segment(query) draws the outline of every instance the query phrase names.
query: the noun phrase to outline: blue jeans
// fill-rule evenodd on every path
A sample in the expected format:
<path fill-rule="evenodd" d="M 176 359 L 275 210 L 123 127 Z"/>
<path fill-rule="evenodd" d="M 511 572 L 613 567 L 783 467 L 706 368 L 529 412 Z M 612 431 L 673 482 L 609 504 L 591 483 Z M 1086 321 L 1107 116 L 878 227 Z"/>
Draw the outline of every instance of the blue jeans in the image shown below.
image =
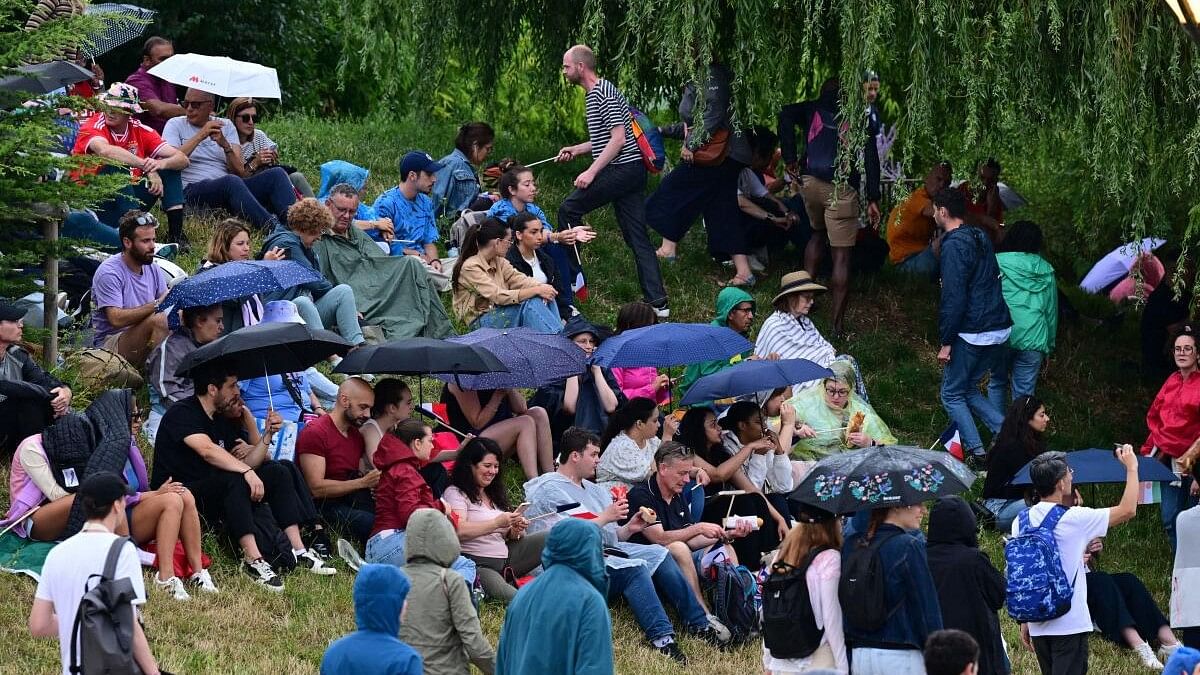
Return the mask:
<path fill-rule="evenodd" d="M 319 298 L 313 302 L 321 320 L 322 326 L 331 326 L 336 325 L 338 333 L 353 345 L 358 345 L 364 341 L 362 330 L 358 322 L 358 315 L 355 298 L 352 290 L 348 285 L 339 284 Z"/>
<path fill-rule="evenodd" d="M 184 194 L 179 170 L 163 170 L 158 171 L 163 187 L 161 196 L 151 194 L 145 183 L 129 184 L 119 190 L 113 198 L 98 205 L 95 211 L 101 223 L 116 228 L 125 212 L 132 209 L 147 211 L 161 200 L 161 206 L 164 211 L 183 206 Z M 125 167 L 105 166 L 100 169 L 99 174 L 127 174 L 129 170 Z"/>
<path fill-rule="evenodd" d="M 643 566 L 608 569 L 609 579 L 608 598 L 610 602 L 620 595 L 624 597 L 635 617 L 636 621 L 649 641 L 653 641 L 660 638 L 674 635 L 674 630 L 655 591 L 655 587 L 647 567 Z"/>
<path fill-rule="evenodd" d="M 902 673 L 906 675 L 925 675 L 926 671 L 923 656 L 921 650 L 911 649 L 904 650 L 898 649 L 856 648 L 852 649 L 850 654 L 854 675 L 896 675 Z"/>
<path fill-rule="evenodd" d="M 1026 506 L 1023 499 L 1016 499 L 988 498 L 983 501 L 983 505 L 995 516 L 996 524 L 996 530 L 1004 534 L 1011 532 L 1012 523 Z"/>
<path fill-rule="evenodd" d="M 1035 393 L 1037 380 L 1044 357 L 1042 352 L 1034 350 L 1016 350 L 1006 346 L 1003 352 L 996 361 L 988 384 L 988 398 L 994 407 L 1003 414 L 1011 401 L 1023 396 L 1031 396 Z M 1011 388 L 1011 397 L 1007 395 Z"/>
<path fill-rule="evenodd" d="M 1006 348 L 1004 344 L 979 346 L 968 343 L 960 337 L 956 337 L 951 350 L 951 357 L 943 372 L 940 395 L 943 406 L 952 422 L 957 426 L 965 452 L 982 454 L 982 443 L 972 413 L 979 416 L 992 433 L 998 432 L 1004 416 L 980 391 L 979 384 L 985 374 L 992 370 L 1001 351 Z"/>
<path fill-rule="evenodd" d="M 667 603 L 673 607 L 688 631 L 693 632 L 704 629 L 708 624 L 706 613 L 696 598 L 673 557 L 667 555 L 652 576 L 653 584 L 665 598 Z"/>
<path fill-rule="evenodd" d="M 394 530 L 389 536 L 384 537 L 382 532 L 371 537 L 366 544 L 365 558 L 368 563 L 390 564 L 403 569 L 406 562 L 405 549 L 406 534 L 404 530 Z M 449 568 L 459 573 L 466 581 L 469 587 L 473 586 L 477 575 L 475 562 L 459 555 Z"/>
<path fill-rule="evenodd" d="M 527 327 L 541 333 L 558 333 L 562 331 L 563 326 L 556 302 L 547 301 L 539 297 L 533 297 L 518 304 L 497 306 L 479 317 L 472 324 L 472 328 L 504 328 Z"/>
<path fill-rule="evenodd" d="M 940 269 L 939 259 L 934 255 L 931 245 L 918 253 L 911 255 L 895 265 L 896 269 L 905 274 L 932 280 L 936 278 Z"/>
<path fill-rule="evenodd" d="M 286 171 L 280 167 L 274 167 L 244 179 L 232 174 L 217 178 L 193 182 L 183 189 L 188 204 L 211 208 L 219 208 L 246 219 L 259 228 L 265 227 L 273 215 L 285 224 L 287 209 L 296 201 L 294 189 Z"/>
<path fill-rule="evenodd" d="M 1177 548 L 1177 536 L 1175 523 L 1179 513 L 1195 505 L 1198 501 L 1190 496 L 1190 488 L 1193 478 L 1185 478 L 1181 482 L 1179 487 L 1174 487 L 1168 483 L 1163 483 L 1161 489 L 1161 515 L 1165 531 L 1169 539 L 1173 552 Z"/>
<path fill-rule="evenodd" d="M 85 240 L 99 245 L 107 249 L 119 251 L 123 247 L 117 229 L 101 222 L 91 212 L 85 211 L 71 210 L 65 218 L 60 234 L 65 238 Z"/>
<path fill-rule="evenodd" d="M 693 522 L 701 522 L 705 505 L 705 493 L 703 488 L 693 489 L 699 484 L 693 479 L 686 484 L 684 488 L 684 494 L 686 496 Z"/>

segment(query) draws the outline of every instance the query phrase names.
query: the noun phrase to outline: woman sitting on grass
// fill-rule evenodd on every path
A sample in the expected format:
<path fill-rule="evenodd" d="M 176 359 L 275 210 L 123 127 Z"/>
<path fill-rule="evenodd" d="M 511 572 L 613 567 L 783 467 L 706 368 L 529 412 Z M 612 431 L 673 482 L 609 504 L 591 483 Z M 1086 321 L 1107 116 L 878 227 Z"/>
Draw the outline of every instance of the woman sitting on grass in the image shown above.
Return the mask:
<path fill-rule="evenodd" d="M 544 408 L 529 405 L 519 391 L 508 389 L 482 390 L 465 390 L 449 382 L 444 388 L 441 401 L 446 404 L 450 426 L 463 432 L 494 440 L 507 456 L 516 453 L 528 480 L 554 469 L 552 438 L 548 414 Z"/>
<path fill-rule="evenodd" d="M 660 405 L 669 402 L 671 382 L 669 376 L 660 373 L 653 367 L 631 367 L 629 368 L 612 368 L 612 372 L 625 396 L 629 399 L 640 397 L 650 398 Z M 657 315 L 652 306 L 644 302 L 633 302 L 623 305 L 618 311 L 616 322 L 616 335 L 634 329 L 657 324 Z"/>
<path fill-rule="evenodd" d="M 679 427 L 679 422 L 673 417 L 667 417 L 662 424 L 662 439 L 658 437 L 660 426 L 660 412 L 655 402 L 647 398 L 638 397 L 631 400 L 616 410 L 610 418 L 601 440 L 602 454 L 596 472 L 596 482 L 607 489 L 618 486 L 630 487 L 647 479 L 655 471 L 654 456 L 661 444 L 670 441 Z"/>
<path fill-rule="evenodd" d="M 897 439 L 870 404 L 860 397 L 854 386 L 856 373 L 850 363 L 839 360 L 830 366 L 836 376 L 823 379 L 818 386 L 801 390 L 789 402 L 802 426 L 796 432 L 798 440 L 795 450 L 798 457 L 807 460 L 818 460 L 823 457 L 848 450 L 896 443 Z M 851 421 L 861 413 L 863 421 L 858 431 L 848 434 Z"/>
<path fill-rule="evenodd" d="M 512 234 L 501 221 L 490 218 L 479 225 L 471 227 L 467 234 L 452 274 L 453 309 L 457 317 L 473 330 L 482 327 L 499 328 L 528 327 L 543 333 L 558 333 L 564 326 L 556 304 L 557 290 L 550 284 L 542 283 L 517 271 L 505 257 L 512 242 Z"/>
<path fill-rule="evenodd" d="M 1144 584 L 1135 574 L 1126 572 L 1109 573 L 1099 570 L 1098 563 L 1104 540 L 1097 538 L 1090 541 L 1084 556 L 1086 571 L 1088 609 L 1095 624 L 1103 636 L 1111 643 L 1134 650 L 1142 666 L 1154 670 L 1161 670 L 1165 661 L 1181 646 L 1171 629 L 1171 625 Z M 1160 642 L 1156 655 L 1149 641 Z"/>
<path fill-rule="evenodd" d="M 547 234 L 544 223 L 535 215 L 527 210 L 511 216 L 506 222 L 513 231 L 516 245 L 509 247 L 506 257 L 516 270 L 542 283 L 551 284 L 558 292 L 556 303 L 561 317 L 570 317 L 580 313 L 573 305 L 573 296 L 570 280 L 563 275 L 554 259 L 547 251 Z"/>
<path fill-rule="evenodd" d="M 230 119 L 237 130 L 244 169 L 248 177 L 262 170 L 277 166 L 281 166 L 286 171 L 295 190 L 303 197 L 312 198 L 314 193 L 306 177 L 294 167 L 281 165 L 278 160 L 278 145 L 255 125 L 259 119 L 258 104 L 253 98 L 242 97 L 231 100 L 225 116 Z"/>
<path fill-rule="evenodd" d="M 1046 451 L 1045 433 L 1050 421 L 1044 405 L 1041 400 L 1033 396 L 1020 396 L 1011 404 L 986 458 L 986 475 L 982 495 L 984 505 L 995 517 L 997 531 L 1009 532 L 1013 521 L 1026 506 L 1025 494 L 1027 488 L 1009 485 L 1020 469 L 1037 456 Z"/>
<path fill-rule="evenodd" d="M 626 400 L 613 373 L 609 368 L 591 363 L 584 372 L 539 388 L 529 402 L 545 408 L 550 416 L 552 438 L 560 438 L 565 429 L 576 426 L 595 433 L 602 433 L 609 423 L 610 417 Z M 600 342 L 600 330 L 580 316 L 576 316 L 567 321 L 562 333 L 577 345 L 584 353 L 589 362 Z"/>
<path fill-rule="evenodd" d="M 474 438 L 460 452 L 450 476 L 451 485 L 442 496 L 458 519 L 457 536 L 463 547 L 463 555 L 475 562 L 485 595 L 508 604 L 517 592 L 511 581 L 525 576 L 539 565 L 544 541 L 548 531 L 527 535 L 525 530 L 529 523 L 520 512 L 510 509 L 503 477 L 502 454 L 496 442 L 486 438 Z"/>

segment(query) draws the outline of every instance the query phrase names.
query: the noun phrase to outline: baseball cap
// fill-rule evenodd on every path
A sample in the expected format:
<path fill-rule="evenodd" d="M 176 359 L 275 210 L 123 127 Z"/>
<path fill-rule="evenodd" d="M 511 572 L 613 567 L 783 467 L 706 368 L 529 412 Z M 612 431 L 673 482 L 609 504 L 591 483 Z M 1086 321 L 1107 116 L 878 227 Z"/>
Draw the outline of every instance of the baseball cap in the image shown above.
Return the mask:
<path fill-rule="evenodd" d="M 399 168 L 400 176 L 402 181 L 407 176 L 409 172 L 418 171 L 423 171 L 434 173 L 445 167 L 437 162 L 427 153 L 420 151 L 413 151 L 404 155 L 400 161 Z"/>
<path fill-rule="evenodd" d="M 0 321 L 18 321 L 24 318 L 26 314 L 26 310 L 20 308 L 13 304 L 5 302 L 0 302 Z"/>
<path fill-rule="evenodd" d="M 102 471 L 87 477 L 80 486 L 78 493 L 81 497 L 85 497 L 98 504 L 111 503 L 125 496 L 132 496 L 135 492 L 122 478 L 113 472 Z"/>

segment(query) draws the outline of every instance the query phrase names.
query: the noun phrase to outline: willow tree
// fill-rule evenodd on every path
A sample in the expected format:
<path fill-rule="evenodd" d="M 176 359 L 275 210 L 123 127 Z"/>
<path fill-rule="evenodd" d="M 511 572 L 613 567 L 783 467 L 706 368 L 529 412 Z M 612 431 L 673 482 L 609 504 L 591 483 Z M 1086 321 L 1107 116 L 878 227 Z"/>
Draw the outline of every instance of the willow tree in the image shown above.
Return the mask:
<path fill-rule="evenodd" d="M 571 44 L 584 41 L 597 50 L 602 73 L 618 81 L 635 101 L 673 101 L 682 82 L 701 77 L 709 59 L 718 59 L 734 70 L 738 122 L 772 124 L 780 104 L 814 95 L 822 80 L 834 74 L 855 85 L 868 67 L 882 75 L 885 118 L 899 127 L 900 152 L 911 175 L 920 175 L 936 156 L 955 158 L 959 177 L 983 156 L 997 155 L 1052 229 L 1080 234 L 1072 250 L 1088 254 L 1111 247 L 1116 239 L 1155 231 L 1182 241 L 1200 221 L 1190 190 L 1200 164 L 1197 51 L 1161 0 L 668 0 L 413 0 L 399 5 L 388 0 L 364 0 L 346 5 L 348 27 L 344 60 L 375 74 L 385 91 L 401 93 L 413 104 L 435 93 L 451 67 L 478 79 L 484 93 L 507 74 L 521 44 L 541 67 L 519 69 L 527 86 L 547 93 L 543 104 L 552 106 L 565 90 L 558 78 L 560 54 Z M 856 87 L 843 87 L 843 97 L 858 96 Z"/>

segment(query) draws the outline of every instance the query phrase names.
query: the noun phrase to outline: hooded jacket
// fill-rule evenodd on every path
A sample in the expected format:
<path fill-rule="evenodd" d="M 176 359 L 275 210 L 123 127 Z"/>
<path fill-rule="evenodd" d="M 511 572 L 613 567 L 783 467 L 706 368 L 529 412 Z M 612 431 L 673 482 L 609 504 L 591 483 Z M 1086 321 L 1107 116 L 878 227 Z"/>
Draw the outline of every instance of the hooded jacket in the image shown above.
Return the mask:
<path fill-rule="evenodd" d="M 460 576 L 448 568 L 461 554 L 461 547 L 452 525 L 445 515 L 432 509 L 418 509 L 409 520 L 405 541 L 406 572 L 414 586 L 408 597 L 406 620 L 400 631 L 400 637 L 422 655 L 426 675 L 455 675 L 468 672 L 468 661 L 489 675 L 494 671 L 495 653 L 484 635 L 467 585 Z"/>
<path fill-rule="evenodd" d="M 280 222 L 266 237 L 259 254 L 260 260 L 264 253 L 277 247 L 283 249 L 286 260 L 293 261 L 312 270 L 318 275 L 322 274 L 318 256 L 314 249 L 304 245 L 299 235 Z M 270 295 L 268 300 L 293 300 L 304 291 L 308 291 L 317 300 L 334 287 L 323 275 L 320 280 L 298 285 Z"/>
<path fill-rule="evenodd" d="M 944 236 L 942 240 L 940 265 L 942 284 L 939 308 L 939 337 L 941 345 L 952 345 L 961 333 L 980 333 L 1008 328 L 1012 326 L 1009 310 L 1002 291 L 999 267 L 990 241 L 983 231 L 973 226 L 961 225 Z"/>
<path fill-rule="evenodd" d="M 614 672 L 611 620 L 605 600 L 608 588 L 608 578 L 603 560 L 600 530 L 593 524 L 577 519 L 568 519 L 556 525 L 547 538 L 542 554 L 543 573 L 519 591 L 508 608 L 501 632 L 496 671 L 499 675 L 520 675 L 534 673 L 553 673 L 562 675 L 609 674 Z"/>
<path fill-rule="evenodd" d="M 321 165 L 321 183 L 317 199 L 323 202 L 327 199 L 333 187 L 341 183 L 348 184 L 361 193 L 370 174 L 369 170 L 344 160 L 331 160 Z M 373 207 L 361 200 L 354 218 L 357 220 L 372 221 L 377 219 Z"/>
<path fill-rule="evenodd" d="M 850 130 L 840 111 L 840 91 L 832 88 L 813 100 L 784 106 L 778 116 L 778 136 L 783 160 L 789 164 L 799 161 L 804 173 L 830 183 L 835 182 L 840 145 L 846 141 Z M 872 116 L 868 108 L 863 107 L 863 116 L 853 122 L 866 124 L 866 136 L 862 154 L 867 184 L 862 186 L 862 177 L 856 167 L 852 167 L 846 176 L 848 184 L 857 191 L 863 192 L 868 201 L 878 201 L 880 197 L 880 164 L 876 137 L 879 132 L 877 116 Z M 805 140 L 803 155 L 797 155 L 796 126 L 802 126 Z"/>
<path fill-rule="evenodd" d="M 408 445 L 392 434 L 385 434 L 373 458 L 374 466 L 381 471 L 380 480 L 375 490 L 376 514 L 372 536 L 384 530 L 394 529 L 405 530 L 414 511 L 421 508 L 429 508 L 444 511 L 443 503 L 435 497 L 431 489 L 419 472 L 422 464 Z"/>
<path fill-rule="evenodd" d="M 193 395 L 194 389 L 191 378 L 176 375 L 177 367 L 187 355 L 199 348 L 190 330 L 185 326 L 180 326 L 177 330 L 173 331 L 160 345 L 151 351 L 146 363 L 152 403 L 156 403 L 164 410 L 172 404 Z"/>
<path fill-rule="evenodd" d="M 353 591 L 356 621 L 359 630 L 334 641 L 326 651 L 320 667 L 320 675 L 419 675 L 423 672 L 421 655 L 397 637 L 400 627 L 400 614 L 410 590 L 410 582 L 397 567 L 381 564 L 369 564 L 362 567 L 355 580 Z"/>
<path fill-rule="evenodd" d="M 701 377 L 715 373 L 750 356 L 754 351 L 751 349 L 730 359 L 721 359 L 694 364 L 687 366 L 680 381 L 681 394 L 685 394 L 688 389 Z M 737 305 L 744 302 L 755 303 L 754 298 L 746 291 L 737 287 L 726 287 L 720 291 L 716 298 L 714 318 L 710 325 L 728 327 L 728 316 Z"/>
<path fill-rule="evenodd" d="M 1009 670 L 1006 664 L 997 613 L 1005 601 L 1005 579 L 978 547 L 976 519 L 969 505 L 959 496 L 937 499 L 930 512 L 927 539 L 928 564 L 937 590 L 944 628 L 963 630 L 972 636 L 980 646 L 979 675 L 1007 675 Z"/>
<path fill-rule="evenodd" d="M 996 259 L 1000 269 L 1003 295 L 1010 312 L 1013 323 L 1009 344 L 1014 349 L 1024 351 L 1037 351 L 1047 355 L 1053 351 L 1057 335 L 1058 295 L 1053 266 L 1037 254 L 1020 252 L 1005 252 L 997 254 Z"/>

